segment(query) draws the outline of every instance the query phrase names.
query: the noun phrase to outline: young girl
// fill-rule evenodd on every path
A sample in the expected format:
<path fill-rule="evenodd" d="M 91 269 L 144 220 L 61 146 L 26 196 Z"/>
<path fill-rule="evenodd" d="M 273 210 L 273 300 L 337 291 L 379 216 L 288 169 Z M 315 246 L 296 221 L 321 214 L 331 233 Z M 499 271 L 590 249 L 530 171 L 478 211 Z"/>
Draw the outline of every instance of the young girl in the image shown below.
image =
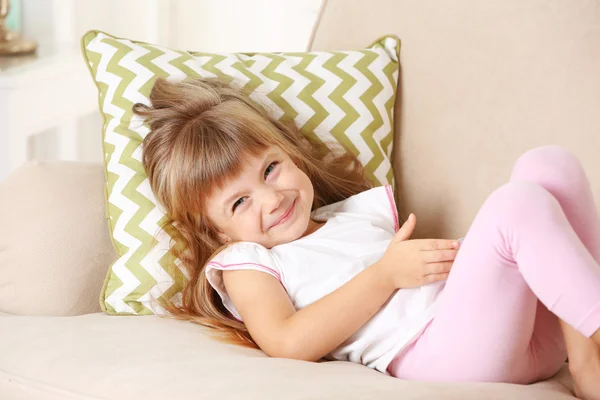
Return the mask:
<path fill-rule="evenodd" d="M 204 324 L 223 334 L 222 340 L 262 349 L 269 356 L 314 361 L 322 359 L 354 361 L 399 378 L 442 381 L 494 381 L 526 384 L 554 376 L 568 357 L 578 397 L 600 400 L 600 222 L 587 178 L 577 159 L 559 146 L 545 146 L 528 151 L 516 163 L 510 181 L 492 193 L 481 208 L 459 249 L 458 241 L 442 239 L 409 240 L 417 222 L 413 213 L 400 228 L 390 186 L 371 187 L 357 159 L 350 152 L 334 155 L 323 146 L 308 142 L 291 123 L 279 122 L 240 90 L 216 80 L 185 80 L 177 83 L 158 78 L 150 96 L 152 107 L 136 103 L 133 111 L 146 118 L 151 130 L 143 142 L 143 162 L 153 191 L 178 229 L 181 246 L 171 249 L 189 271 L 190 280 L 183 291 L 182 306 L 168 305 L 171 315 Z"/>

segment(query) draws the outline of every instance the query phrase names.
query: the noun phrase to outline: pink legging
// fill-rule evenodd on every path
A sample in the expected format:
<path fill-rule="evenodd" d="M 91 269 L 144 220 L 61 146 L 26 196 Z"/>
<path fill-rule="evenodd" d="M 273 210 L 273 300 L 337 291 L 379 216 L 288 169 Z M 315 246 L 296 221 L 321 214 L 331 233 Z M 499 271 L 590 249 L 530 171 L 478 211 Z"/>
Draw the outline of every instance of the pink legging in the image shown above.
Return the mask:
<path fill-rule="evenodd" d="M 561 368 L 568 356 L 557 316 L 588 338 L 600 327 L 600 222 L 588 180 L 577 158 L 560 146 L 545 146 L 530 150 L 520 157 L 514 168 L 510 181 L 493 192 L 481 207 L 460 248 L 441 296 L 438 312 L 418 339 L 397 355 L 388 368 L 390 375 L 404 379 L 430 381 L 459 381 L 504 382 L 525 384 L 549 378 Z"/>

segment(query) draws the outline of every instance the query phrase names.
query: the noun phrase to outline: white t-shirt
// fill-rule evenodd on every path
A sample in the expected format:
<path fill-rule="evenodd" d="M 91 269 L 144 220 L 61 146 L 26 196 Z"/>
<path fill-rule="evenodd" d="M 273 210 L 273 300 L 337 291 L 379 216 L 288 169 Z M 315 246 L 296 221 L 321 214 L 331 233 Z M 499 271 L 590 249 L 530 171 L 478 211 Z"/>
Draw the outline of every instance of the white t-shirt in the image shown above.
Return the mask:
<path fill-rule="evenodd" d="M 296 310 L 300 310 L 342 286 L 363 270 L 381 258 L 399 227 L 398 218 L 391 188 L 388 184 L 365 191 L 342 201 L 319 208 L 310 214 L 315 221 L 327 221 L 320 229 L 300 239 L 268 249 L 253 242 L 236 242 L 215 256 L 207 265 L 205 272 L 212 287 L 219 293 L 224 305 L 236 319 L 241 318 L 231 301 L 222 282 L 222 269 L 252 269 L 270 274 L 279 280 L 289 296 Z M 387 367 L 396 354 L 410 344 L 418 336 L 433 317 L 437 306 L 438 296 L 444 285 L 443 281 L 429 284 L 415 288 L 396 290 L 382 308 L 354 334 L 324 358 L 330 360 L 350 361 L 362 364 L 386 374 Z"/>

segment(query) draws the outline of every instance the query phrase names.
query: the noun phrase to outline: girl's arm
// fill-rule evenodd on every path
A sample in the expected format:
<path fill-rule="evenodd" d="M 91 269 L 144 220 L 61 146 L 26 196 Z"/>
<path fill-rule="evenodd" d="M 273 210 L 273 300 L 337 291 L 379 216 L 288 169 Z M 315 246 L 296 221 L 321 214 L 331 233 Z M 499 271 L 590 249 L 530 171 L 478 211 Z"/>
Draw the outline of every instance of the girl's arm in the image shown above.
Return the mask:
<path fill-rule="evenodd" d="M 391 281 L 380 268 L 379 263 L 375 263 L 358 274 L 341 287 L 297 312 L 284 289 L 276 278 L 263 272 L 252 270 L 243 270 L 223 271 L 223 282 L 232 301 L 243 320 L 251 336 L 262 350 L 270 356 L 311 361 L 317 361 L 337 347 L 353 334 L 373 316 L 385 303 L 396 289 Z"/>

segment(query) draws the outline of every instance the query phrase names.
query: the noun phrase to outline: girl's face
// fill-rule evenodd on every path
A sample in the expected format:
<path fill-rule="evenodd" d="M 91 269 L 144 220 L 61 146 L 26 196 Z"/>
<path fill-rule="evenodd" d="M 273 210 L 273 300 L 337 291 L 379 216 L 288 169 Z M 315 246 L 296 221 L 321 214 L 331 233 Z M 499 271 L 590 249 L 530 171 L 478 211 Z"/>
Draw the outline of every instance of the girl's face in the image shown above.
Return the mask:
<path fill-rule="evenodd" d="M 313 185 L 307 175 L 297 167 L 290 157 L 279 146 L 271 146 L 258 158 L 247 158 L 240 176 L 228 183 L 223 190 L 216 189 L 212 196 L 207 199 L 206 207 L 209 218 L 218 229 L 220 237 L 226 241 L 248 241 L 260 244 L 267 248 L 293 241 L 318 229 L 319 224 L 311 220 L 310 216 L 314 193 Z"/>

